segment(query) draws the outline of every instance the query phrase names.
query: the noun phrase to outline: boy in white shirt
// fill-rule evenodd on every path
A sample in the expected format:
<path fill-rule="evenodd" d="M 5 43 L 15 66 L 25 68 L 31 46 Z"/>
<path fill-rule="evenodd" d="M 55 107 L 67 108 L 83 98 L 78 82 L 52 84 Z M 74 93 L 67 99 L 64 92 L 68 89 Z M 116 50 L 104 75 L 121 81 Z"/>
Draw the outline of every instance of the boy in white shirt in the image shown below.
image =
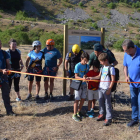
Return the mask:
<path fill-rule="evenodd" d="M 98 56 L 98 60 L 99 60 L 101 65 L 103 65 L 103 66 L 100 70 L 100 72 L 98 76 L 92 77 L 87 78 L 91 80 L 98 79 L 102 80 L 101 81 L 99 85 L 99 91 L 98 89 L 99 95 L 99 107 L 100 105 L 99 115 L 97 119 L 97 121 L 101 121 L 105 119 L 105 121 L 103 125 L 106 126 L 110 125 L 112 121 L 112 113 L 111 96 L 111 90 L 113 86 L 114 82 L 112 81 L 115 81 L 115 71 L 114 67 L 112 67 L 109 63 L 107 55 L 107 53 L 102 53 Z"/>

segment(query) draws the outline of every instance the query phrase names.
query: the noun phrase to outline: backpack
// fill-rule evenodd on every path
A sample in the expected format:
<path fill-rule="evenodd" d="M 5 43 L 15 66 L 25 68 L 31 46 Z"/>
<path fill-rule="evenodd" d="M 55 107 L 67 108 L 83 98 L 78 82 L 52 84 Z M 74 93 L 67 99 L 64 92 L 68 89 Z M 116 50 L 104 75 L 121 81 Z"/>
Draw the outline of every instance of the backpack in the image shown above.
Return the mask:
<path fill-rule="evenodd" d="M 117 82 L 119 79 L 119 69 L 118 68 L 114 68 L 115 70 L 115 82 L 111 90 L 111 92 L 117 91 L 116 90 L 117 86 Z M 114 67 L 110 65 L 108 69 L 108 74 L 107 74 L 110 78 L 111 80 L 111 76 L 110 71 L 111 67 Z M 103 65 L 102 68 L 103 70 Z"/>

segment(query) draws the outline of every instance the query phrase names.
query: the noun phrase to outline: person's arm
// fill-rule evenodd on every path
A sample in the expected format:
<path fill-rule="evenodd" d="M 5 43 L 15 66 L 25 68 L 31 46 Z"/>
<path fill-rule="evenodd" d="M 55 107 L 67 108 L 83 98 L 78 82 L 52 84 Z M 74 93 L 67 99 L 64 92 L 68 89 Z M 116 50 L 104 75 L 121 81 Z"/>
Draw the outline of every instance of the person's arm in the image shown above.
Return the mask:
<path fill-rule="evenodd" d="M 111 80 L 110 85 L 106 92 L 106 93 L 108 96 L 111 92 L 111 90 L 114 84 L 115 79 L 115 75 L 111 75 Z"/>
<path fill-rule="evenodd" d="M 0 69 L 0 73 L 1 71 L 5 76 L 7 73 L 7 69 Z"/>
<path fill-rule="evenodd" d="M 7 69 L 11 70 L 9 69 L 11 69 L 10 60 L 8 59 L 6 59 L 6 63 Z"/>
<path fill-rule="evenodd" d="M 24 66 L 22 59 L 20 57 L 19 65 L 20 63 L 20 69 L 22 72 L 22 70 Z"/>
<path fill-rule="evenodd" d="M 25 63 L 26 68 L 25 66 L 26 72 L 28 71 L 28 66 L 30 59 L 30 57 L 28 55 Z"/>
<path fill-rule="evenodd" d="M 59 62 L 58 62 L 57 66 L 59 69 L 59 67 L 62 63 L 62 58 L 63 57 L 59 58 Z"/>
<path fill-rule="evenodd" d="M 65 68 L 67 76 L 69 76 L 68 67 L 68 63 L 69 61 L 65 59 Z"/>
<path fill-rule="evenodd" d="M 100 71 L 99 75 L 98 75 L 94 77 L 87 77 L 87 79 L 92 80 L 100 79 L 101 77 L 101 73 Z"/>
<path fill-rule="evenodd" d="M 78 73 L 75 73 L 75 79 L 82 79 L 82 80 L 86 78 L 82 77 L 84 78 L 79 77 Z"/>
<path fill-rule="evenodd" d="M 123 67 L 125 76 L 126 82 L 130 82 L 129 81 L 128 70 L 127 66 L 124 66 L 124 69 Z M 130 83 L 128 83 L 128 84 L 129 84 Z"/>

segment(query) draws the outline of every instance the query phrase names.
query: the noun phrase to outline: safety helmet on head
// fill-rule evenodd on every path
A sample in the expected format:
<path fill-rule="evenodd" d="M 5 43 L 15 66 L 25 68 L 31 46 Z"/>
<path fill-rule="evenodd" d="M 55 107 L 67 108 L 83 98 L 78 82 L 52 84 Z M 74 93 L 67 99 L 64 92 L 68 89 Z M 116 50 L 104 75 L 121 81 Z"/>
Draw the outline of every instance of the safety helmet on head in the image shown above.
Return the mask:
<path fill-rule="evenodd" d="M 41 42 L 37 40 L 35 41 L 33 41 L 32 45 L 33 49 L 35 46 L 41 46 Z"/>
<path fill-rule="evenodd" d="M 74 44 L 72 47 L 72 52 L 75 53 L 79 53 L 81 49 L 78 44 Z"/>
<path fill-rule="evenodd" d="M 53 39 L 49 39 L 46 41 L 46 45 L 54 46 L 55 44 L 54 40 Z"/>

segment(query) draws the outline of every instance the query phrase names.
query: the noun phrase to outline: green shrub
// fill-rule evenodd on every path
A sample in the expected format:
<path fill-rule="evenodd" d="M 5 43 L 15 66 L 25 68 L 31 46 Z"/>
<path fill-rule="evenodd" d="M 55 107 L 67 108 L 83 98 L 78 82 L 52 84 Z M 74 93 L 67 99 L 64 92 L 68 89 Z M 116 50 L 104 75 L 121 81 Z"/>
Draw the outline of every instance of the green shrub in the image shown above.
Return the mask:
<path fill-rule="evenodd" d="M 49 39 L 53 39 L 55 42 L 55 46 L 62 54 L 63 50 L 63 34 L 56 34 L 53 32 L 49 33 L 45 33 L 42 35 L 41 36 L 39 40 L 40 40 L 42 44 L 42 48 L 43 46 L 45 49 L 46 44 L 46 40 Z"/>
<path fill-rule="evenodd" d="M 80 1 L 79 5 L 82 9 L 84 5 L 82 2 L 81 3 Z"/>
<path fill-rule="evenodd" d="M 0 15 L 0 18 L 2 18 L 2 15 Z"/>
<path fill-rule="evenodd" d="M 98 26 L 96 22 L 94 24 L 93 22 L 91 26 L 96 29 L 98 29 Z"/>
<path fill-rule="evenodd" d="M 94 10 L 94 6 L 91 6 L 91 9 Z"/>
<path fill-rule="evenodd" d="M 140 12 L 140 8 L 138 8 L 137 11 Z"/>
<path fill-rule="evenodd" d="M 93 12 L 97 13 L 98 12 L 97 9 L 93 9 Z"/>
<path fill-rule="evenodd" d="M 25 19 L 29 17 L 28 16 L 26 12 L 24 11 L 18 11 L 16 14 L 16 19 L 19 20 L 27 20 Z"/>
<path fill-rule="evenodd" d="M 5 11 L 1 10 L 0 11 L 2 13 Z"/>
<path fill-rule="evenodd" d="M 113 48 L 117 50 L 118 51 L 123 51 L 122 46 L 122 42 L 123 44 L 124 39 L 122 39 L 117 41 L 113 44 Z"/>
<path fill-rule="evenodd" d="M 111 9 L 115 9 L 117 5 L 114 3 L 112 2 L 108 4 L 108 7 Z"/>

